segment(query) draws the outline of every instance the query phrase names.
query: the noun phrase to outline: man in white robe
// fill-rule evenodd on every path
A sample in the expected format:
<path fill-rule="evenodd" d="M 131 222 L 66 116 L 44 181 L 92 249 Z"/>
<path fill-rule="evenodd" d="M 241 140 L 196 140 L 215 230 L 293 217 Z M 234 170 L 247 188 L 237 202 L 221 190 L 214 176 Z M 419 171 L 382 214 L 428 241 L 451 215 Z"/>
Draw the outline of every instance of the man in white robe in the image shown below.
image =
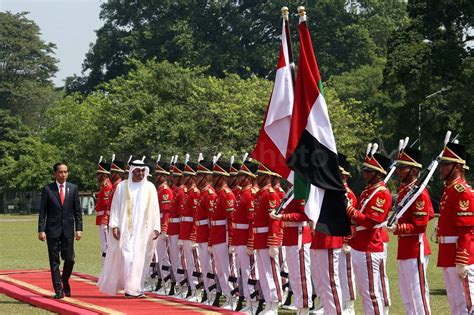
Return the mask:
<path fill-rule="evenodd" d="M 112 231 L 113 237 L 110 242 L 98 284 L 100 291 L 109 294 L 115 294 L 123 289 L 127 298 L 137 298 L 144 297 L 144 282 L 156 245 L 156 240 L 160 231 L 160 213 L 156 190 L 153 184 L 146 180 L 150 169 L 140 160 L 136 160 L 131 163 L 128 180 L 124 180 L 118 185 L 112 201 L 109 226 Z"/>

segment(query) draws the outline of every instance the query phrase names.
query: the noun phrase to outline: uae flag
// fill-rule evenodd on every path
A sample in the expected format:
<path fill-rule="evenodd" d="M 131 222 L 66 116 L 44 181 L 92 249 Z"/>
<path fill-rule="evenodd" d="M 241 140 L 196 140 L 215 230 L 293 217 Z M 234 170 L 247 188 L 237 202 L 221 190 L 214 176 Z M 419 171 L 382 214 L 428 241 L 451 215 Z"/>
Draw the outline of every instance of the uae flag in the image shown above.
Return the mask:
<path fill-rule="evenodd" d="M 278 65 L 273 89 L 263 124 L 260 133 L 257 144 L 251 155 L 251 157 L 261 162 L 275 172 L 279 174 L 284 178 L 291 180 L 292 172 L 286 163 L 287 146 L 293 108 L 294 95 L 293 90 L 292 66 L 291 50 L 287 47 L 291 47 L 288 22 L 283 18 L 283 24 Z"/>
<path fill-rule="evenodd" d="M 316 230 L 333 236 L 342 236 L 350 234 L 350 222 L 346 214 L 346 193 L 339 170 L 336 146 L 334 137 L 323 92 L 321 80 L 306 22 L 306 14 L 300 17 L 299 31 L 300 35 L 300 55 L 295 86 L 295 94 L 287 150 L 287 164 L 294 172 L 294 188 L 295 199 L 305 199 L 305 212 L 312 221 L 317 222 Z"/>

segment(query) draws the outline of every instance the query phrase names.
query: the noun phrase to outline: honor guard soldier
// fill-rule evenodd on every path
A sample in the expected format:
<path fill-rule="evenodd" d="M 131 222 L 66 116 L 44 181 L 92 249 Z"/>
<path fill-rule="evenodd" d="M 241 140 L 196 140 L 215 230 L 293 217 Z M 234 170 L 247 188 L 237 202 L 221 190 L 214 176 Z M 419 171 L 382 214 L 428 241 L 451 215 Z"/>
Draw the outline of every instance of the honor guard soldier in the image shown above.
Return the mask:
<path fill-rule="evenodd" d="M 288 266 L 290 284 L 294 297 L 294 304 L 297 309 L 297 314 L 308 314 L 309 310 L 312 306 L 312 293 L 310 259 L 311 232 L 308 223 L 309 220 L 304 211 L 305 205 L 304 200 L 298 199 L 293 199 L 281 213 L 277 215 L 272 211 L 271 218 L 283 221 L 283 244 L 286 254 L 286 262 Z"/>
<path fill-rule="evenodd" d="M 248 312 L 252 314 L 256 312 L 258 305 L 256 298 L 257 293 L 255 289 L 257 278 L 257 273 L 255 260 L 255 256 L 253 252 L 249 255 L 247 251 L 247 244 L 249 237 L 249 233 L 250 223 L 254 216 L 255 198 L 255 191 L 253 187 L 252 181 L 256 176 L 256 172 L 258 168 L 258 164 L 250 161 L 244 161 L 239 170 L 237 184 L 241 187 L 240 192 L 240 199 L 233 215 L 232 226 L 232 236 L 231 245 L 228 251 L 235 253 L 236 267 L 238 273 L 241 274 L 242 280 L 241 284 L 244 298 L 247 306 L 239 311 L 244 312 Z"/>
<path fill-rule="evenodd" d="M 110 200 L 111 199 L 112 201 L 113 195 L 118 185 L 122 180 L 123 175 L 125 171 L 125 163 L 122 161 L 116 160 L 113 157 L 110 170 L 111 174 L 110 177 L 113 187 Z"/>
<path fill-rule="evenodd" d="M 156 256 L 160 278 L 158 280 L 155 290 L 159 294 L 165 294 L 165 287 L 162 283 L 171 279 L 171 269 L 168 252 L 168 236 L 169 214 L 173 205 L 173 192 L 169 185 L 167 180 L 170 175 L 171 164 L 158 159 L 157 163 L 154 170 L 154 178 L 157 188 L 157 192 L 160 209 L 160 219 L 161 231 L 157 241 L 157 247 Z"/>
<path fill-rule="evenodd" d="M 231 166 L 229 172 L 228 185 L 234 194 L 237 203 L 239 202 L 240 196 L 241 188 L 239 184 L 238 177 L 238 172 L 242 164 L 237 162 L 234 162 L 234 155 L 233 157 L 232 155 L 230 164 Z"/>
<path fill-rule="evenodd" d="M 215 189 L 211 186 L 212 178 L 212 171 L 213 165 L 211 161 L 203 160 L 200 158 L 198 163 L 196 179 L 197 185 L 201 192 L 197 210 L 194 215 L 194 225 L 191 239 L 194 240 L 197 245 L 197 252 L 200 270 L 197 275 L 203 282 L 205 291 L 202 298 L 201 303 L 205 303 L 207 301 L 211 304 L 215 301 L 217 289 L 214 279 L 215 275 L 211 267 L 211 258 L 209 254 L 208 249 L 210 234 L 210 226 L 209 213 L 214 211 L 217 195 Z"/>
<path fill-rule="evenodd" d="M 429 255 L 431 254 L 430 246 L 425 233 L 430 218 L 434 212 L 431 200 L 428 191 L 425 187 L 422 192 L 401 217 L 396 224 L 389 226 L 384 225 L 384 229 L 398 236 L 398 252 L 397 254 L 399 287 L 403 303 L 405 304 L 407 314 L 431 314 L 429 302 L 429 291 L 426 273 Z M 401 183 L 398 191 L 397 204 L 401 202 L 406 195 L 413 189 L 418 178 L 419 172 L 422 168 L 422 156 L 420 150 L 408 147 L 400 151 L 398 157 L 396 167 L 396 174 Z"/>
<path fill-rule="evenodd" d="M 172 190 L 173 192 L 173 201 L 169 213 L 169 221 L 167 230 L 168 234 L 169 252 L 172 274 L 176 282 L 172 282 L 169 295 L 174 295 L 181 298 L 183 284 L 184 285 L 186 282 L 183 260 L 181 256 L 178 244 L 180 229 L 180 217 L 181 209 L 183 206 L 184 199 L 187 189 L 183 182 L 183 178 L 184 164 L 178 163 L 175 162 L 172 168 L 173 184 Z"/>
<path fill-rule="evenodd" d="M 199 264 L 194 249 L 196 243 L 191 240 L 191 236 L 194 224 L 194 219 L 199 203 L 201 194 L 195 182 L 195 177 L 198 164 L 188 161 L 188 155 L 183 169 L 184 183 L 186 186 L 186 193 L 183 202 L 183 207 L 181 207 L 180 218 L 181 219 L 178 245 L 182 250 L 186 264 L 186 274 L 189 286 L 186 298 L 188 300 L 197 302 L 198 296 L 197 288 L 198 280 L 193 274 L 199 269 Z"/>
<path fill-rule="evenodd" d="M 231 226 L 231 220 L 236 204 L 235 197 L 231 190 L 227 184 L 227 179 L 229 175 L 228 171 L 230 167 L 229 163 L 224 162 L 217 160 L 213 167 L 213 180 L 217 195 L 215 207 L 209 215 L 211 222 L 210 241 L 210 245 L 216 268 L 217 276 L 222 292 L 226 298 L 226 301 L 222 308 L 232 310 L 235 308 L 234 299 L 231 292 L 234 288 L 229 281 L 230 267 L 228 247 L 228 243 Z"/>
<path fill-rule="evenodd" d="M 270 218 L 270 213 L 278 207 L 280 200 L 273 188 L 271 182 L 271 176 L 276 174 L 264 165 L 261 162 L 257 171 L 258 177 L 258 184 L 260 188 L 256 198 L 257 202 L 254 219 L 251 226 L 252 230 L 248 243 L 248 247 L 252 248 L 256 251 L 259 280 L 260 285 L 266 305 L 263 314 L 277 314 L 279 305 L 282 301 L 282 291 L 279 258 L 279 248 L 282 242 L 282 229 L 280 221 Z"/>
<path fill-rule="evenodd" d="M 344 237 L 343 241 L 344 241 L 339 261 L 340 279 L 343 303 L 344 307 L 342 312 L 347 315 L 355 315 L 354 302 L 356 298 L 356 288 L 351 253 L 351 248 L 349 244 L 350 240 L 355 232 L 355 227 L 353 224 L 351 227 L 352 232 L 350 236 Z M 347 180 L 351 175 L 349 171 L 351 167 L 347 160 L 347 156 L 341 153 L 338 153 L 339 168 L 345 189 L 347 193 L 348 203 L 352 205 L 357 205 L 357 198 L 349 186 Z"/>
<path fill-rule="evenodd" d="M 387 219 L 392 202 L 391 195 L 383 180 L 386 174 L 390 164 L 390 159 L 380 154 L 376 153 L 376 144 L 372 152 L 368 152 L 363 163 L 362 174 L 367 183 L 366 189 L 361 194 L 356 205 L 348 205 L 347 212 L 349 218 L 356 223 L 356 232 L 350 243 L 352 247 L 351 255 L 353 260 L 354 270 L 357 286 L 361 295 L 363 307 L 365 314 L 377 314 L 388 313 L 388 309 L 384 304 L 384 298 L 381 294 L 380 286 L 384 284 L 383 278 L 384 252 L 381 223 Z"/>
<path fill-rule="evenodd" d="M 96 208 L 96 223 L 99 227 L 99 238 L 101 242 L 102 257 L 104 258 L 106 254 L 108 233 L 108 229 L 110 213 L 111 202 L 112 200 L 111 195 L 113 190 L 113 186 L 109 178 L 110 172 L 111 164 L 103 162 L 99 162 L 97 171 L 96 172 L 96 177 L 100 184 L 100 189 L 97 195 Z"/>
<path fill-rule="evenodd" d="M 462 179 L 463 165 L 467 164 L 465 160 L 466 150 L 464 146 L 456 143 L 448 143 L 443 152 L 440 163 L 440 176 L 444 183 L 444 188 L 440 203 L 438 226 L 438 238 L 439 242 L 438 265 L 442 269 L 449 302 L 452 314 L 473 314 L 472 303 L 474 299 L 474 254 L 472 244 L 472 237 L 474 230 L 474 212 L 471 193 L 466 181 Z"/>

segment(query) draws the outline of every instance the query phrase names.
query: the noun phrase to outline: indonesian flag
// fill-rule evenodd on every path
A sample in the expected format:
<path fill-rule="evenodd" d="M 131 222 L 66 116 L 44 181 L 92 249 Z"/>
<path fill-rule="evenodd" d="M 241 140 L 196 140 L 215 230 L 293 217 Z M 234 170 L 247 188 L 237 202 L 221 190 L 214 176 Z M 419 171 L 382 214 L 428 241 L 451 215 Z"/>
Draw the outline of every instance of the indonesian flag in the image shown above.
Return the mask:
<path fill-rule="evenodd" d="M 287 166 L 286 161 L 287 146 L 293 108 L 294 95 L 293 90 L 293 83 L 290 60 L 290 54 L 288 49 L 289 31 L 288 22 L 283 19 L 283 23 L 280 49 L 278 65 L 273 89 L 265 117 L 256 147 L 251 154 L 252 158 L 256 159 L 284 178 L 288 179 L 292 174 L 291 169 Z"/>
<path fill-rule="evenodd" d="M 302 199 L 306 201 L 305 212 L 309 219 L 317 223 L 316 229 L 330 235 L 342 236 L 350 234 L 350 223 L 346 213 L 346 193 L 339 170 L 336 146 L 334 137 L 323 92 L 320 75 L 306 22 L 306 16 L 301 16 L 299 25 L 300 41 L 300 56 L 298 66 L 298 71 L 295 86 L 295 96 L 287 149 L 287 164 L 294 171 L 295 199 Z"/>

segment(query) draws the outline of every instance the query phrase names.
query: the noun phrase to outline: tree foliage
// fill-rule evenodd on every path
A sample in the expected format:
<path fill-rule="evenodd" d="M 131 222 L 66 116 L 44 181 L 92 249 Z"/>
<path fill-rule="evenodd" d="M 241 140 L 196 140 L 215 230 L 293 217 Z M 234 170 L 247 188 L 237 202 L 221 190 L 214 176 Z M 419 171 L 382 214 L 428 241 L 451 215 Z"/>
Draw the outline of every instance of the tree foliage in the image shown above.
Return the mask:
<path fill-rule="evenodd" d="M 40 39 L 40 29 L 34 22 L 26 17 L 26 12 L 15 14 L 8 12 L 0 12 L 0 108 L 10 110 L 12 114 L 21 116 L 23 123 L 36 128 L 40 124 L 42 115 L 46 107 L 58 97 L 50 80 L 57 70 L 56 64 L 57 60 L 52 56 L 55 45 L 51 43 L 46 43 Z"/>

